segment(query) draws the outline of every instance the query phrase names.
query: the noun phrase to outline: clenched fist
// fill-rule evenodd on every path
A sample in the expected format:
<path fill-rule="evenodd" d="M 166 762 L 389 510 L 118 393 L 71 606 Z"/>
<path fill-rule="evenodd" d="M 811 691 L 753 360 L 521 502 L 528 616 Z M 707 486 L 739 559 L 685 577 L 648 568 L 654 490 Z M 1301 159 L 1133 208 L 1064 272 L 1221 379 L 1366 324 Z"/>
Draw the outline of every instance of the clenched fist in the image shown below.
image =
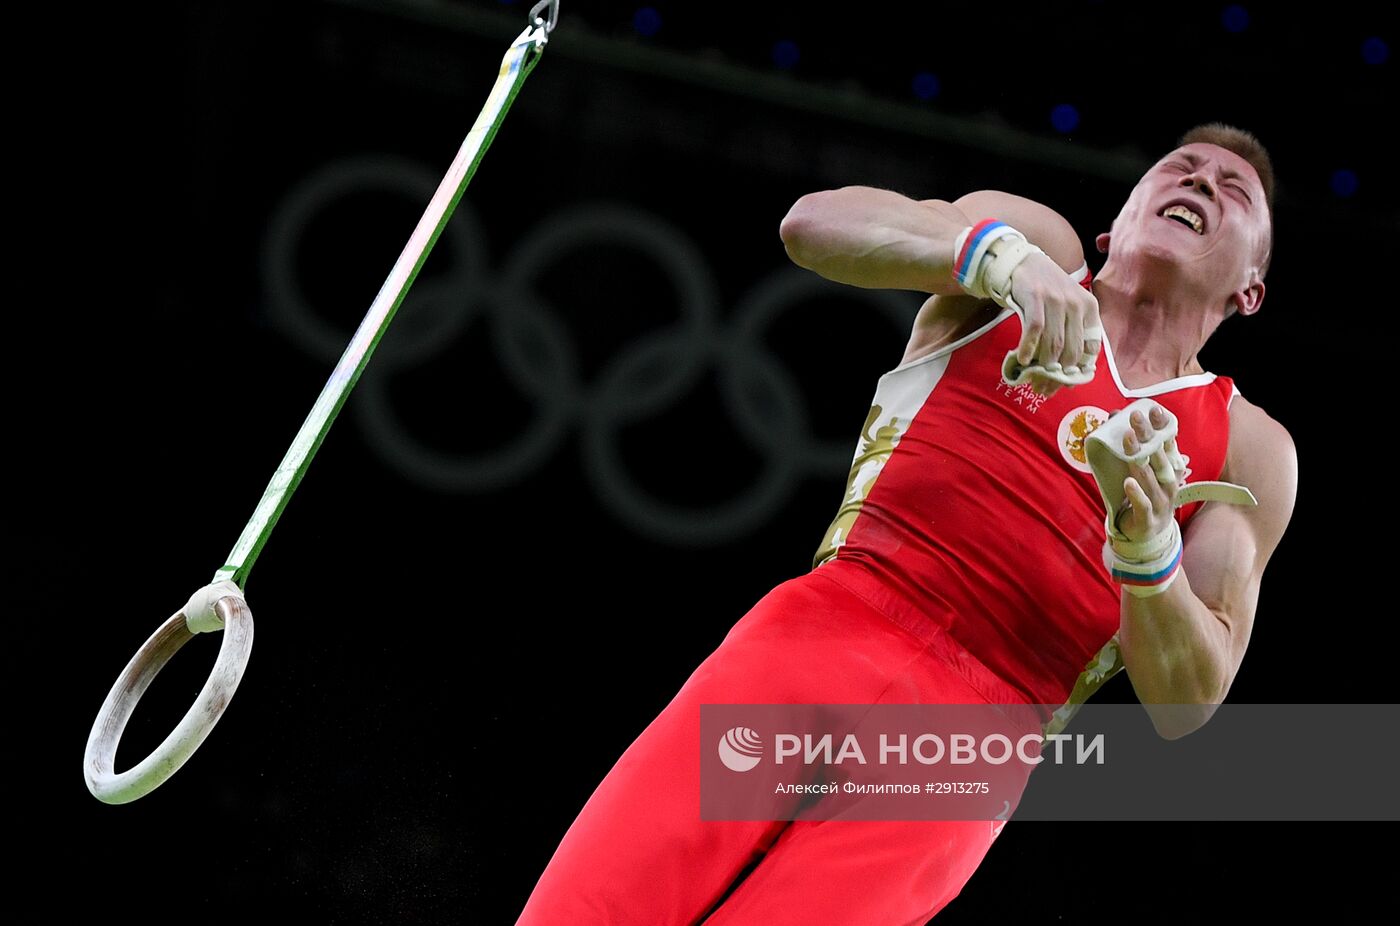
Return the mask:
<path fill-rule="evenodd" d="M 1011 277 L 1011 297 L 1021 310 L 1022 336 L 1014 355 L 1021 367 L 1031 367 L 1030 378 L 1035 390 L 1048 398 L 1065 385 L 1055 375 L 1072 376 L 1083 373 L 1092 374 L 1101 348 L 1103 335 L 1096 297 L 1070 278 L 1061 267 L 1045 254 L 1037 252 L 1029 255 L 1017 265 Z"/>

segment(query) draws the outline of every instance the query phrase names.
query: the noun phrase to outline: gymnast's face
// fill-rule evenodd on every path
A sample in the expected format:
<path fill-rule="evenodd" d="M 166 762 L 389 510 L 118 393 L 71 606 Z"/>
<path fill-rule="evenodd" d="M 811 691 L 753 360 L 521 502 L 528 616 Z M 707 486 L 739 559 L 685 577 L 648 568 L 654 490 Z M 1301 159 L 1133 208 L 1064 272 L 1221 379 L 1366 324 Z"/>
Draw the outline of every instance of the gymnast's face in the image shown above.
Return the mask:
<path fill-rule="evenodd" d="M 1177 148 L 1150 168 L 1135 187 L 1113 225 L 1111 234 L 1099 236 L 1099 248 L 1110 254 L 1110 260 L 1136 265 L 1144 275 L 1170 274 L 1228 307 L 1250 315 L 1264 296 L 1260 272 L 1269 242 L 1270 226 L 1265 192 L 1255 170 L 1243 157 L 1210 143 L 1193 143 Z"/>

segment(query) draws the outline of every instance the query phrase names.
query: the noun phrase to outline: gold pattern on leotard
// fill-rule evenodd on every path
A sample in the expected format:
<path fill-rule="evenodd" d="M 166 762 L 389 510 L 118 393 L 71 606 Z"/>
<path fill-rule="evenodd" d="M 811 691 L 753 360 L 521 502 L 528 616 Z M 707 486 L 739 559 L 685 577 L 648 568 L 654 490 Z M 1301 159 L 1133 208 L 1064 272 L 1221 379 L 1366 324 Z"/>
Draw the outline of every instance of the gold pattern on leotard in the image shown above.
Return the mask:
<path fill-rule="evenodd" d="M 1062 732 L 1072 718 L 1084 703 L 1112 677 L 1124 668 L 1117 634 L 1115 634 L 1088 663 L 1076 682 L 1067 701 L 1059 707 L 1043 726 L 1043 734 L 1047 736 Z"/>
<path fill-rule="evenodd" d="M 883 411 L 882 406 L 876 403 L 871 408 L 862 429 L 860 445 L 850 469 L 845 495 L 837 514 L 825 534 L 813 558 L 813 569 L 835 555 L 840 546 L 844 544 L 870 490 L 888 458 L 897 444 L 908 421 L 901 422 L 897 416 L 891 416 L 887 422 L 872 433 Z"/>
<path fill-rule="evenodd" d="M 1087 410 L 1082 410 L 1076 415 L 1071 423 L 1069 438 L 1066 445 L 1066 449 L 1074 459 L 1081 463 L 1087 464 L 1087 456 L 1085 448 L 1085 442 L 1088 436 L 1103 422 L 1095 417 Z"/>

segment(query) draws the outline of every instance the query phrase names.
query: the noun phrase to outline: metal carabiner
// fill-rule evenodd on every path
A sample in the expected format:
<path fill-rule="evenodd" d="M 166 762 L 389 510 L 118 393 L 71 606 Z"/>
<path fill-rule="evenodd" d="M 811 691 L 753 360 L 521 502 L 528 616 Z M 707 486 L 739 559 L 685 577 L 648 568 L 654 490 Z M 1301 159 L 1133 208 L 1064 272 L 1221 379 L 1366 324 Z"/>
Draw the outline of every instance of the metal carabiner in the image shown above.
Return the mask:
<path fill-rule="evenodd" d="M 537 27 L 544 27 L 547 36 L 552 31 L 557 22 L 558 16 L 559 0 L 541 0 L 530 9 L 530 19 L 532 24 Z M 540 17 L 538 13 L 546 7 L 550 8 L 547 20 Z"/>

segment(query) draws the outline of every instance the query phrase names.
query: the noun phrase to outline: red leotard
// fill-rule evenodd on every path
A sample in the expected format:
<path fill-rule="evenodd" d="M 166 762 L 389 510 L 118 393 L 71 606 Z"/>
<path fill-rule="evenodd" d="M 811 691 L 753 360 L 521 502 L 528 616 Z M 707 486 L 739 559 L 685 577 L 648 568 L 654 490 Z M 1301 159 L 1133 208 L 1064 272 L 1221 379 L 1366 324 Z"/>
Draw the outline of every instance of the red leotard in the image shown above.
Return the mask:
<path fill-rule="evenodd" d="M 1178 449 L 1189 458 L 1190 481 L 1218 480 L 1226 457 L 1233 381 L 1211 373 L 1189 375 L 1143 388 L 1126 389 L 1120 381 L 1107 339 L 1092 382 L 1042 398 L 1027 385 L 1008 387 L 1000 374 L 1004 357 L 1019 342 L 1021 325 L 1004 309 L 990 323 L 955 342 L 881 376 L 853 461 L 845 499 L 814 556 L 814 566 L 885 610 L 934 621 L 974 657 L 1035 703 L 1057 706 L 1067 701 L 1082 671 L 1117 632 L 1121 594 L 1103 566 L 1104 504 L 1083 455 L 1083 438 L 1109 414 L 1142 397 L 1152 397 L 1179 418 Z M 1176 510 L 1183 529 L 1200 502 Z M 1087 266 L 1075 276 L 1089 289 Z"/>
<path fill-rule="evenodd" d="M 881 376 L 854 458 L 844 501 L 816 553 L 813 570 L 779 584 L 754 605 L 617 761 L 570 826 L 527 902 L 518 926 L 585 924 L 784 926 L 819 922 L 858 926 L 920 926 L 956 896 L 1001 830 L 1001 820 L 701 820 L 700 763 L 700 709 L 703 704 L 1045 704 L 1038 721 L 1057 728 L 1094 688 L 1121 666 L 1115 641 L 1121 600 L 1100 558 L 1104 535 L 1102 500 L 1082 458 L 1083 438 L 1106 414 L 1149 395 L 1179 416 L 1178 442 L 1196 481 L 1218 478 L 1225 460 L 1232 382 L 1205 372 L 1130 391 L 1120 384 L 1107 341 L 1094 380 L 1046 399 L 1001 380 L 1002 359 L 1019 341 L 1020 325 L 1004 310 L 980 330 Z M 1183 525 L 1198 505 L 1177 510 Z M 1089 286 L 1087 266 L 1075 278 Z"/>

